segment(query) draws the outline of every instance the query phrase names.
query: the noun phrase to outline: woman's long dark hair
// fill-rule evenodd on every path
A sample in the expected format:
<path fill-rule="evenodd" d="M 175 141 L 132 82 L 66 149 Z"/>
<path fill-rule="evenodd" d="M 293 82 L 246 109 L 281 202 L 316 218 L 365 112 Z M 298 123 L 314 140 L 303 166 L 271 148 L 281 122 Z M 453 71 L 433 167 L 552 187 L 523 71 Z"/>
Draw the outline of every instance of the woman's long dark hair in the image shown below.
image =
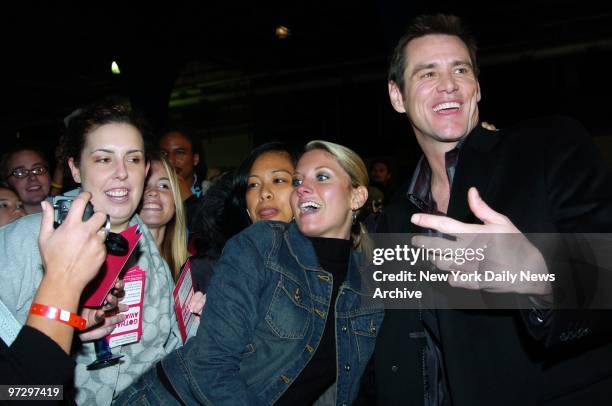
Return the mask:
<path fill-rule="evenodd" d="M 203 198 L 198 200 L 198 204 L 193 213 L 193 217 L 189 226 L 195 237 L 198 255 L 203 255 L 208 252 L 220 254 L 227 240 L 250 225 L 245 212 L 241 209 L 234 191 L 234 173 L 226 173 L 209 188 Z"/>
<path fill-rule="evenodd" d="M 247 204 L 246 203 L 246 195 L 248 184 L 248 179 L 251 173 L 251 169 L 256 160 L 262 155 L 269 152 L 274 152 L 283 153 L 288 156 L 294 167 L 297 163 L 296 153 L 285 144 L 280 142 L 270 142 L 261 145 L 253 149 L 245 160 L 241 164 L 237 170 L 234 183 L 235 191 L 238 203 L 243 209 L 244 214 L 246 215 Z"/>
<path fill-rule="evenodd" d="M 193 219 L 189 227 L 196 237 L 196 246 L 199 254 L 203 254 L 211 249 L 220 252 L 223 248 L 227 240 L 250 225 L 251 221 L 247 213 L 246 196 L 249 175 L 254 162 L 262 155 L 269 152 L 285 153 L 295 166 L 296 160 L 294 152 L 284 144 L 279 142 L 270 142 L 254 148 L 235 172 L 226 174 L 218 180 L 210 187 L 194 212 Z"/>

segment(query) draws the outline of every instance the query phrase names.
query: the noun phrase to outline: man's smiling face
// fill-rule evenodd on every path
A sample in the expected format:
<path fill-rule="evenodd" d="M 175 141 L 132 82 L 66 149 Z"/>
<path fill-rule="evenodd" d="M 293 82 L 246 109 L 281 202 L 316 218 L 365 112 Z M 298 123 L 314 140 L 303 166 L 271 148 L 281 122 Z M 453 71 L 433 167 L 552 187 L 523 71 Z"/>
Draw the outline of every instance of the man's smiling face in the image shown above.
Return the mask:
<path fill-rule="evenodd" d="M 393 81 L 389 85 L 390 96 L 394 109 L 399 112 L 407 113 L 419 142 L 456 142 L 469 133 L 478 123 L 478 103 L 481 97 L 479 84 L 477 80 L 467 47 L 458 37 L 444 34 L 431 34 L 411 40 L 406 46 L 404 52 L 407 63 L 404 73 L 405 87 L 402 92 Z"/>

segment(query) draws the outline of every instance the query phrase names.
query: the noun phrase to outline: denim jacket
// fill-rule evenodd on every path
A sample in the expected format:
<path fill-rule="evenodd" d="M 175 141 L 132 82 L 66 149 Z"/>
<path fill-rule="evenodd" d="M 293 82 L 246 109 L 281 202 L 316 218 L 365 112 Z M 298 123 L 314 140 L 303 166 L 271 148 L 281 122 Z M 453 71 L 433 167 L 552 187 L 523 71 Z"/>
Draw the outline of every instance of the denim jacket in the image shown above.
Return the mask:
<path fill-rule="evenodd" d="M 230 405 L 273 404 L 287 389 L 313 356 L 321 339 L 331 304 L 332 276 L 320 267 L 312 244 L 298 229 L 295 223 L 263 221 L 253 225 L 228 242 L 214 272 L 208 292 L 206 305 L 197 335 L 184 346 L 162 360 L 163 369 L 176 392 L 185 404 Z M 336 403 L 349 405 L 355 399 L 359 390 L 361 376 L 372 354 L 377 334 L 384 315 L 382 308 L 366 306 L 360 287 L 359 254 L 352 252 L 346 279 L 340 288 L 335 305 L 336 367 Z M 128 397 L 133 401 L 143 397 L 133 392 Z"/>

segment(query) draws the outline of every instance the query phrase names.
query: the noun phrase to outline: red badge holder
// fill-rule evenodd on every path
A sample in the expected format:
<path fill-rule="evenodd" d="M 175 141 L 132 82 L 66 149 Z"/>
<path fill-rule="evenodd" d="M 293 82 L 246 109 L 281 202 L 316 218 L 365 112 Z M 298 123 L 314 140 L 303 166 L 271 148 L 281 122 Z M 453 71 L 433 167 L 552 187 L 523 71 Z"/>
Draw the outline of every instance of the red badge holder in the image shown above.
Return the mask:
<path fill-rule="evenodd" d="M 91 282 L 87 286 L 83 294 L 84 301 L 82 306 L 89 307 L 100 307 L 103 305 L 107 295 L 111 291 L 124 267 L 142 235 L 137 224 L 119 233 L 127 240 L 128 246 L 128 251 L 122 255 L 113 255 L 110 251 L 107 255 L 105 263 L 97 277 Z M 117 364 L 124 355 L 113 355 L 106 337 L 103 337 L 94 341 L 94 345 L 96 353 L 96 360 L 87 366 L 87 370 L 95 370 Z"/>

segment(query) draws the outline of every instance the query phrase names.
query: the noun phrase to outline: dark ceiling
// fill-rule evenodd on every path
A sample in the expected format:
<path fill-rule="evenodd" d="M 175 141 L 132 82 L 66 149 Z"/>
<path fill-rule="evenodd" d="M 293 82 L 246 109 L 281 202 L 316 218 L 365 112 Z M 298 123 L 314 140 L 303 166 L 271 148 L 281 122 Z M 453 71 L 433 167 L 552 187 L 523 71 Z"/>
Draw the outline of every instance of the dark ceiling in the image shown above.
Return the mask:
<path fill-rule="evenodd" d="M 479 40 L 484 96 L 481 106 L 484 118 L 504 126 L 522 116 L 558 113 L 576 115 L 596 134 L 611 134 L 607 121 L 608 109 L 603 103 L 612 89 L 608 72 L 612 62 L 612 8 L 607 2 L 557 0 L 474 3 L 443 1 L 427 6 L 407 1 L 274 1 L 258 2 L 171 2 L 138 4 L 105 2 L 98 5 L 58 2 L 21 6 L 0 15 L 0 34 L 4 52 L 0 71 L 3 91 L 0 130 L 7 141 L 19 136 L 33 138 L 49 148 L 54 144 L 61 127 L 62 118 L 79 105 L 110 94 L 127 96 L 158 125 L 183 120 L 199 134 L 209 137 L 240 132 L 252 134 L 255 141 L 294 137 L 298 140 L 319 137 L 348 141 L 374 136 L 383 141 L 396 139 L 406 127 L 405 120 L 393 114 L 387 102 L 385 74 L 387 55 L 410 18 L 425 12 L 452 12 L 465 18 Z M 275 39 L 274 30 L 279 24 L 289 27 L 292 36 L 284 40 Z M 111 60 L 117 60 L 123 73 L 117 77 L 110 73 Z M 370 151 L 384 153 L 384 147 Z"/>

